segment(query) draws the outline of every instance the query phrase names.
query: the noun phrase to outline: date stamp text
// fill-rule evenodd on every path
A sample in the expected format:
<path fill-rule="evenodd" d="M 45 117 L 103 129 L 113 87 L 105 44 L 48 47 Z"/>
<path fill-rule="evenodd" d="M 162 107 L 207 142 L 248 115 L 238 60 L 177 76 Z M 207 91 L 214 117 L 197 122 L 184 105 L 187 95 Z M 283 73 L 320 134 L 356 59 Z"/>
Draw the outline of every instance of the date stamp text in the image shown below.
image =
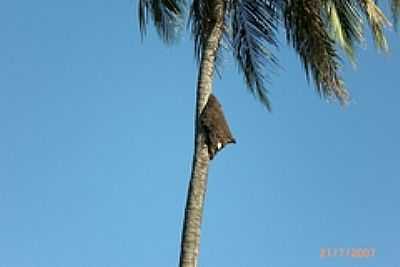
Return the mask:
<path fill-rule="evenodd" d="M 344 257 L 361 258 L 365 258 L 374 257 L 376 254 L 376 249 L 374 248 L 321 248 L 320 251 L 320 256 L 321 258 Z"/>

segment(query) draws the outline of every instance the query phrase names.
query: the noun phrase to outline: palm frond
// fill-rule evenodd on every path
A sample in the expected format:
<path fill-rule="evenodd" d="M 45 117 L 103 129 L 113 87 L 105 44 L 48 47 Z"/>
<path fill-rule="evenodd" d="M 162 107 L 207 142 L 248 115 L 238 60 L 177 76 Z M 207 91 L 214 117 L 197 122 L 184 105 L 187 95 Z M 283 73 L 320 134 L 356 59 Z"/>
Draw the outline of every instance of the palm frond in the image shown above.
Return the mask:
<path fill-rule="evenodd" d="M 194 40 L 194 44 L 195 56 L 199 62 L 201 57 L 203 46 L 208 36 L 215 23 L 214 12 L 213 7 L 215 10 L 215 5 L 212 0 L 193 0 L 191 7 L 189 19 L 189 23 L 191 27 L 192 36 Z"/>
<path fill-rule="evenodd" d="M 139 0 L 138 16 L 139 20 L 140 29 L 143 37 L 147 30 L 147 25 L 151 19 L 159 35 L 164 42 L 169 43 L 173 42 L 176 39 L 183 24 L 186 4 L 185 0 Z"/>
<path fill-rule="evenodd" d="M 311 72 L 313 77 L 317 92 L 325 97 L 335 97 L 344 105 L 348 99 L 348 94 L 343 82 L 339 74 L 339 58 L 334 47 L 334 42 L 326 31 L 321 14 L 322 7 L 320 0 L 287 0 L 284 9 L 284 19 L 287 41 L 291 44 L 298 54 L 303 64 L 308 81 Z"/>
<path fill-rule="evenodd" d="M 393 19 L 396 30 L 398 30 L 400 25 L 400 0 L 392 0 L 391 4 L 391 8 L 392 14 Z"/>
<path fill-rule="evenodd" d="M 375 43 L 378 49 L 386 53 L 389 49 L 387 40 L 384 33 L 384 28 L 391 25 L 389 21 L 385 16 L 379 7 L 376 5 L 374 0 L 359 0 L 359 4 L 361 8 L 365 14 L 368 20 L 371 27 L 372 32 Z M 394 0 L 397 1 L 399 0 Z"/>
<path fill-rule="evenodd" d="M 243 73 L 248 88 L 269 110 L 271 109 L 270 102 L 267 96 L 267 91 L 265 87 L 264 65 L 268 64 L 277 65 L 277 60 L 271 51 L 267 46 L 277 47 L 277 40 L 276 35 L 278 19 L 278 12 L 274 0 L 236 0 L 232 8 L 232 43 L 234 56 L 238 63 L 239 68 Z"/>
<path fill-rule="evenodd" d="M 206 5 L 207 1 L 193 0 L 192 4 L 190 9 L 189 22 L 191 29 L 192 36 L 194 40 L 194 53 L 198 62 L 201 56 L 202 47 L 205 40 L 205 28 L 207 28 L 207 24 L 205 19 L 209 11 L 208 5 Z"/>
<path fill-rule="evenodd" d="M 355 64 L 355 45 L 360 43 L 364 41 L 363 24 L 362 18 L 358 7 L 354 1 L 348 0 L 327 0 L 325 3 L 325 7 L 327 19 L 327 23 L 330 30 L 330 34 L 331 38 L 335 40 L 343 49 L 349 58 L 352 63 Z"/>

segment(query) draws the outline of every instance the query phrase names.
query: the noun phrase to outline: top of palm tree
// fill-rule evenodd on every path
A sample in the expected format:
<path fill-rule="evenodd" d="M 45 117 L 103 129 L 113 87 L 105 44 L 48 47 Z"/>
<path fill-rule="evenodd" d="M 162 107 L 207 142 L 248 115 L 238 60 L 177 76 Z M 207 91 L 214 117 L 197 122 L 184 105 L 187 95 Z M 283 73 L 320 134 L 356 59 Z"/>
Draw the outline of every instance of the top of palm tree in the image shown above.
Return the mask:
<path fill-rule="evenodd" d="M 339 46 L 353 63 L 355 63 L 355 48 L 363 44 L 365 24 L 369 26 L 377 49 L 384 52 L 388 51 L 388 43 L 384 33 L 384 28 L 392 26 L 374 0 L 224 0 L 224 25 L 225 41 L 231 50 L 244 77 L 248 89 L 270 110 L 270 105 L 265 84 L 266 78 L 264 69 L 266 65 L 277 65 L 278 61 L 272 50 L 278 47 L 277 34 L 279 29 L 285 30 L 287 43 L 295 49 L 302 63 L 308 80 L 312 77 L 317 91 L 321 96 L 331 99 L 337 99 L 342 105 L 348 101 L 349 96 L 340 74 L 341 59 L 337 52 Z M 139 21 L 142 34 L 146 34 L 146 26 L 151 20 L 161 38 L 165 43 L 172 43 L 180 34 L 186 19 L 190 22 L 194 42 L 196 57 L 200 59 L 205 36 L 211 20 L 210 12 L 216 0 L 192 0 L 191 4 L 183 0 L 139 0 Z M 400 13 L 400 0 L 391 0 L 392 19 L 396 29 L 399 23 Z"/>

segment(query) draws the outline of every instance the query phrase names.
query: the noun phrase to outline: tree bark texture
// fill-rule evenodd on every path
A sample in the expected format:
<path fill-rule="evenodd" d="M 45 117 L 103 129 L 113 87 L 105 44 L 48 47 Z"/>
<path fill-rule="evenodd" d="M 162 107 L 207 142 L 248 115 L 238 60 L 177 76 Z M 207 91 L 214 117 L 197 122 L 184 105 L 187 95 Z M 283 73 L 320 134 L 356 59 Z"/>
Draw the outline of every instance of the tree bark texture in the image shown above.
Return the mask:
<path fill-rule="evenodd" d="M 212 5 L 211 16 L 209 19 L 211 26 L 204 43 L 202 53 L 198 76 L 196 100 L 195 125 L 195 143 L 191 177 L 189 185 L 182 234 L 180 258 L 179 267 L 198 267 L 198 260 L 200 244 L 200 234 L 205 195 L 207 184 L 209 158 L 208 149 L 205 140 L 205 136 L 203 131 L 199 124 L 200 115 L 204 108 L 212 91 L 212 86 L 216 56 L 223 33 L 224 15 L 224 0 L 211 0 Z"/>

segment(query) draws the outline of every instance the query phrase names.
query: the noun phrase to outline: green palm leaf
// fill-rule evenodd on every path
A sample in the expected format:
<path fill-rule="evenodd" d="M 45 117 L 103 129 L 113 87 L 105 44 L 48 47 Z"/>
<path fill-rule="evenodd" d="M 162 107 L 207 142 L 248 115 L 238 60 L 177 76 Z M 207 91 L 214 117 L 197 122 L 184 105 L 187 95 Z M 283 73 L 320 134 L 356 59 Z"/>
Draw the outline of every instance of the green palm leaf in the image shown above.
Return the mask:
<path fill-rule="evenodd" d="M 232 43 L 234 56 L 238 63 L 239 68 L 243 72 L 248 89 L 270 110 L 271 108 L 269 100 L 267 96 L 267 91 L 265 87 L 265 80 L 264 69 L 265 65 L 272 63 L 273 65 L 277 65 L 277 60 L 271 51 L 267 46 L 277 47 L 276 34 L 278 19 L 277 7 L 275 6 L 273 1 L 241 0 L 234 1 L 232 12 Z"/>
<path fill-rule="evenodd" d="M 384 28 L 390 26 L 391 24 L 380 9 L 373 0 L 359 0 L 359 4 L 364 13 L 368 20 L 371 27 L 374 40 L 377 48 L 386 53 L 389 49 L 387 40 L 384 33 Z M 395 0 L 393 1 L 399 1 Z"/>
<path fill-rule="evenodd" d="M 210 24 L 207 18 L 209 18 L 211 13 L 210 8 L 211 4 L 208 0 L 202 1 L 204 0 L 193 0 L 190 11 L 189 21 L 191 28 L 192 36 L 194 40 L 194 44 L 195 56 L 198 61 L 199 61 L 201 57 L 201 53 L 203 46 L 211 25 Z"/>
<path fill-rule="evenodd" d="M 359 11 L 358 7 L 354 1 L 348 0 L 327 0 L 325 3 L 325 8 L 327 19 L 327 23 L 330 30 L 330 34 L 331 38 L 335 40 L 343 49 L 354 65 L 355 63 L 355 45 L 360 43 L 364 40 L 363 31 L 363 23 L 361 15 Z"/>
<path fill-rule="evenodd" d="M 149 22 L 150 17 L 159 35 L 164 42 L 169 43 L 173 42 L 176 39 L 183 24 L 183 19 L 186 2 L 183 0 L 139 0 L 139 9 L 138 7 L 139 14 L 138 14 L 140 29 L 143 36 L 147 31 L 147 27 L 146 27 Z"/>
<path fill-rule="evenodd" d="M 322 95 L 326 97 L 335 97 L 343 104 L 347 102 L 348 98 L 348 94 L 338 72 L 340 67 L 339 62 L 339 58 L 335 50 L 333 41 L 327 32 L 320 13 L 322 9 L 320 0 L 289 0 L 285 2 L 284 13 L 284 20 L 287 40 L 297 52 L 303 64 L 308 81 L 311 72 L 317 91 Z"/>
<path fill-rule="evenodd" d="M 400 0 L 392 0 L 391 5 L 392 16 L 393 18 L 394 24 L 396 28 L 397 29 L 398 29 L 400 22 Z"/>

